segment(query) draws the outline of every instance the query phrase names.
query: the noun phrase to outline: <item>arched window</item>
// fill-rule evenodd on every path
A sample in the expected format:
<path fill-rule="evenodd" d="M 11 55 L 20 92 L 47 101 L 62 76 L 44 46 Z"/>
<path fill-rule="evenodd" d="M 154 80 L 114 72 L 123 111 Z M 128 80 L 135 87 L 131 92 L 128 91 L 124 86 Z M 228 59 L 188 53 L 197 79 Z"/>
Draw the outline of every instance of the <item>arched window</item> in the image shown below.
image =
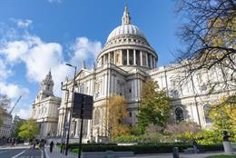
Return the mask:
<path fill-rule="evenodd" d="M 205 120 L 206 123 L 211 123 L 211 121 L 209 117 L 210 106 L 211 105 L 207 104 L 203 106 L 203 108 Z"/>
<path fill-rule="evenodd" d="M 100 118 L 100 112 L 97 108 L 94 113 L 94 125 L 98 125 L 100 121 L 99 122 Z"/>
<path fill-rule="evenodd" d="M 175 110 L 176 122 L 180 122 L 184 120 L 183 109 L 181 107 L 177 107 Z"/>

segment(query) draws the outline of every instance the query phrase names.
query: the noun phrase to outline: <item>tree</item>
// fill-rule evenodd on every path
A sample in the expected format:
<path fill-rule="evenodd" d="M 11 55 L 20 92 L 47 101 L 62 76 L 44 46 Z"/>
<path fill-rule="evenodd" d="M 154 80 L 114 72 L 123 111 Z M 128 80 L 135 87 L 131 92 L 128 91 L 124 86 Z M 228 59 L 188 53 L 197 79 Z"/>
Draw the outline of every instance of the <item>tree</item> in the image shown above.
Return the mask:
<path fill-rule="evenodd" d="M 20 130 L 21 125 L 22 126 L 25 121 L 23 120 L 21 120 L 17 122 L 14 128 L 13 130 L 12 128 L 12 131 L 11 136 L 14 137 L 18 137 Z"/>
<path fill-rule="evenodd" d="M 28 120 L 21 125 L 19 129 L 20 130 L 18 136 L 24 139 L 32 139 L 36 137 L 37 135 L 38 133 L 39 135 L 39 128 L 35 120 L 31 119 Z"/>
<path fill-rule="evenodd" d="M 10 106 L 11 101 L 9 97 L 8 99 L 8 96 L 3 94 L 0 94 L 0 128 L 3 123 L 3 118 L 2 118 L 4 113 L 6 113 L 6 109 Z"/>
<path fill-rule="evenodd" d="M 151 124 L 158 126 L 162 129 L 161 130 L 162 132 L 170 116 L 170 98 L 169 98 L 164 90 L 159 90 L 158 87 L 157 83 L 152 80 L 149 80 L 143 85 L 141 93 L 141 102 L 139 107 L 138 120 L 138 127 L 142 134 L 143 133 L 144 133 L 147 127 Z"/>
<path fill-rule="evenodd" d="M 111 138 L 115 138 L 115 137 L 127 134 L 130 132 L 130 129 L 128 125 L 125 120 L 128 114 L 128 111 L 127 102 L 124 97 L 120 96 L 113 96 L 108 99 L 108 106 L 107 104 L 108 111 L 108 125 L 109 133 Z"/>
<path fill-rule="evenodd" d="M 235 56 L 236 50 L 236 0 L 179 0 L 178 10 L 181 15 L 185 17 L 185 22 L 182 27 L 180 35 L 182 40 L 186 43 L 186 47 L 180 51 L 179 60 L 182 61 L 187 59 L 189 66 L 189 72 L 194 72 L 203 68 L 210 69 L 217 66 L 228 69 L 231 74 L 231 78 L 233 79 L 236 68 Z"/>
<path fill-rule="evenodd" d="M 232 95 L 234 96 L 224 97 L 222 98 L 219 104 L 212 105 L 209 112 L 209 117 L 211 120 L 213 124 L 213 125 L 216 129 L 223 130 L 229 130 L 231 131 L 236 129 L 236 95 Z"/>

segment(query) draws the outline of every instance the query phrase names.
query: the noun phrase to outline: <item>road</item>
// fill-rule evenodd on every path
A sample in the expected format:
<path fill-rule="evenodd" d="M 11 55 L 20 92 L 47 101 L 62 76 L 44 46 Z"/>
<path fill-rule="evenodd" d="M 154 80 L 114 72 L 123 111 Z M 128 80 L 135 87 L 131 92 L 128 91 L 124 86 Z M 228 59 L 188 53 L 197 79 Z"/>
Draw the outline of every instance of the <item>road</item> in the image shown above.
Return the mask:
<path fill-rule="evenodd" d="M 13 148 L 15 147 L 12 148 L 0 149 L 0 158 L 43 158 L 45 157 L 42 150 L 37 149 L 36 151 L 36 149 L 22 148 Z"/>

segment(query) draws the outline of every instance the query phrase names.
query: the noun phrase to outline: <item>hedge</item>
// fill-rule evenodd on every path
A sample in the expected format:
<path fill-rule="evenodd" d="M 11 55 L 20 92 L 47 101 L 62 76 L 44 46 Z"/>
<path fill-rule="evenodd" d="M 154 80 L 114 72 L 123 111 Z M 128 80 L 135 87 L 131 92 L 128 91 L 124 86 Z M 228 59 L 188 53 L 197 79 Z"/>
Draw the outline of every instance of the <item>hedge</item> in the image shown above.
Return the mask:
<path fill-rule="evenodd" d="M 190 147 L 192 147 L 192 145 L 188 144 L 172 143 L 174 144 L 142 144 L 130 146 L 118 146 L 115 144 L 83 144 L 82 149 L 83 152 L 104 152 L 108 150 L 117 151 L 132 151 L 136 154 L 156 153 L 168 153 L 172 152 L 173 148 L 174 147 L 178 147 L 180 152 L 183 152 L 185 148 L 186 149 Z M 200 145 L 199 147 L 204 151 L 223 151 L 223 145 L 221 144 L 216 144 L 214 145 Z M 77 152 L 78 150 L 78 144 L 70 144 L 70 146 L 69 147 L 72 152 Z"/>

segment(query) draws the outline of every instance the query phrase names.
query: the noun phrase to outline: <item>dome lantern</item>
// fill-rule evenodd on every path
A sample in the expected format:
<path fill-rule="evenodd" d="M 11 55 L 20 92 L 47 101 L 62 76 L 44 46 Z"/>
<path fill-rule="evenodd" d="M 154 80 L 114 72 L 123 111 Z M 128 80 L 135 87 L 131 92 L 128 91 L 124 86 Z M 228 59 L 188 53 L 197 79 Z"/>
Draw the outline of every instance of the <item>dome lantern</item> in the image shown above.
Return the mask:
<path fill-rule="evenodd" d="M 122 19 L 122 25 L 129 25 L 130 23 L 130 21 L 131 19 L 129 15 L 128 8 L 126 5 L 125 8 Z"/>

